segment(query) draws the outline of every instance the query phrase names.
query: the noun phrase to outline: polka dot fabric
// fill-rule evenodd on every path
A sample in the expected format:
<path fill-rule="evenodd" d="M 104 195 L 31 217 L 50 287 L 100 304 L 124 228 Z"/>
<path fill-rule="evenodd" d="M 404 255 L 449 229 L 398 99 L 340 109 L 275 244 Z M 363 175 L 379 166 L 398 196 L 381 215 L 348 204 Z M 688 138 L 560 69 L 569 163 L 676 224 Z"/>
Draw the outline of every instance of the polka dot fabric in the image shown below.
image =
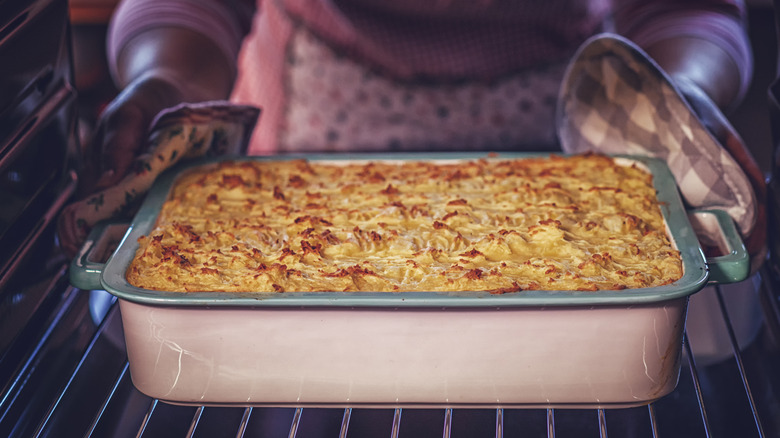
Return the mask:
<path fill-rule="evenodd" d="M 280 150 L 286 152 L 323 151 L 374 151 L 551 149 L 556 143 L 554 120 L 557 93 L 565 65 L 561 64 L 532 70 L 491 82 L 474 81 L 442 84 L 392 80 L 351 59 L 340 55 L 303 28 L 294 31 L 286 63 L 286 77 L 287 99 L 283 126 L 296 127 L 281 130 L 279 137 Z"/>

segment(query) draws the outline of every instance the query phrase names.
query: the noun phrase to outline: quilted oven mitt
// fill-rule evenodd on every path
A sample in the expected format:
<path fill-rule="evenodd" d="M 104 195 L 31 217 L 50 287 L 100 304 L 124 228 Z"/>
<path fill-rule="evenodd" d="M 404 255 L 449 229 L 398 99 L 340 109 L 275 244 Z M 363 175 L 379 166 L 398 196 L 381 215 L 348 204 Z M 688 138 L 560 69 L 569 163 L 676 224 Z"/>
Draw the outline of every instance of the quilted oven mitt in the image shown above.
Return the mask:
<path fill-rule="evenodd" d="M 227 102 L 209 102 L 197 104 L 183 104 L 163 111 L 157 115 L 151 125 L 148 138 L 148 152 L 138 158 L 129 174 L 116 185 L 88 196 L 65 207 L 58 221 L 58 234 L 63 250 L 69 255 L 75 255 L 93 226 L 99 222 L 111 219 L 130 219 L 135 212 L 144 196 L 161 173 L 182 160 L 208 156 L 237 155 L 245 152 L 250 137 L 261 111 L 256 107 L 235 105 Z"/>
<path fill-rule="evenodd" d="M 600 152 L 610 154 L 627 154 L 658 157 L 666 161 L 687 204 L 692 208 L 725 210 L 735 222 L 750 255 L 753 269 L 761 265 L 766 255 L 765 182 L 762 173 L 737 133 L 720 113 L 720 121 L 728 131 L 720 141 L 704 124 L 681 90 L 654 61 L 632 42 L 614 34 L 603 34 L 591 38 L 582 45 L 567 67 L 559 95 L 557 121 L 557 129 L 563 150 L 568 153 Z"/>

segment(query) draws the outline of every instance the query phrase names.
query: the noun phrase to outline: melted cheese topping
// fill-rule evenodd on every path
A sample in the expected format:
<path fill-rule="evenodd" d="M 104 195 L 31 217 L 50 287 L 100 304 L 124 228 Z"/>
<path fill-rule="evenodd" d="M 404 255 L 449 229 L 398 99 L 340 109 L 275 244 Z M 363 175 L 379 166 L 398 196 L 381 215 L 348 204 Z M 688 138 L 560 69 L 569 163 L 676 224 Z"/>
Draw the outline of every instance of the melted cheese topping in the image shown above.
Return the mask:
<path fill-rule="evenodd" d="M 294 292 L 299 291 L 485 291 L 501 293 L 532 289 L 555 290 L 588 290 L 637 288 L 669 284 L 682 276 L 680 255 L 669 242 L 650 173 L 633 166 L 620 166 L 607 156 L 587 155 L 503 160 L 323 163 L 304 161 L 227 161 L 193 170 L 179 177 L 150 234 L 139 239 L 140 247 L 126 275 L 130 283 L 146 289 L 184 291 Z"/>

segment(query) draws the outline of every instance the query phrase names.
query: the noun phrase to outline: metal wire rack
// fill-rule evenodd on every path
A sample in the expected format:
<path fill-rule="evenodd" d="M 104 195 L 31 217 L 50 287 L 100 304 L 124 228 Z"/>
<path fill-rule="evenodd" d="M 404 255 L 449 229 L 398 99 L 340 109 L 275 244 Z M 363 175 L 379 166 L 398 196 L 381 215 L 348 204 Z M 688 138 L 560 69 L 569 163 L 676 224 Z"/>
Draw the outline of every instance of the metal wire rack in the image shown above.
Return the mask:
<path fill-rule="evenodd" d="M 102 291 L 80 291 L 66 285 L 46 328 L 0 396 L 0 432 L 9 436 L 170 437 L 435 437 L 724 437 L 780 437 L 780 368 L 778 288 L 771 273 L 762 270 L 759 297 L 763 319 L 759 332 L 744 346 L 733 323 L 733 310 L 720 287 L 714 290 L 719 315 L 716 319 L 727 335 L 731 350 L 728 357 L 715 361 L 701 362 L 695 353 L 696 338 L 686 332 L 683 356 L 684 364 L 676 391 L 662 399 L 645 407 L 621 409 L 412 409 L 401 406 L 391 409 L 347 408 L 343 409 L 177 406 L 149 398 L 136 390 L 132 384 L 124 348 L 119 310 L 113 297 Z M 60 271 L 53 276 L 51 287 L 63 287 Z"/>

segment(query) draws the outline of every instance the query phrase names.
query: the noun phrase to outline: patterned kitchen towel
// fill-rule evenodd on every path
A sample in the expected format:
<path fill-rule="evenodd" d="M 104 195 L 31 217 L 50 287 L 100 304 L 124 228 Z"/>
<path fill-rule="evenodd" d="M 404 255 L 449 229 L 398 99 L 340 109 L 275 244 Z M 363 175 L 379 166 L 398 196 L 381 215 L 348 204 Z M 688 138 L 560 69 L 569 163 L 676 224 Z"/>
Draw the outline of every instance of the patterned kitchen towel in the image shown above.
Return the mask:
<path fill-rule="evenodd" d="M 557 121 L 557 129 L 563 151 L 570 153 L 595 152 L 652 156 L 664 159 L 672 172 L 685 202 L 691 207 L 720 209 L 726 211 L 735 221 L 751 254 L 760 258 L 765 249 L 764 180 L 754 160 L 741 141 L 721 144 L 702 122 L 687 100 L 662 69 L 632 42 L 614 34 L 602 34 L 589 39 L 578 51 L 567 68 L 559 95 Z M 731 132 L 731 141 L 740 138 L 727 121 L 723 120 Z"/>
<path fill-rule="evenodd" d="M 182 104 L 163 111 L 157 115 L 151 125 L 148 138 L 148 152 L 138 158 L 129 174 L 116 185 L 88 196 L 65 207 L 58 221 L 58 234 L 62 248 L 69 255 L 74 255 L 86 238 L 92 227 L 99 222 L 111 219 L 130 219 L 146 193 L 161 173 L 182 160 L 207 156 L 230 155 L 239 155 L 245 152 L 252 132 L 260 114 L 260 109 L 219 101 L 194 104 Z"/>

